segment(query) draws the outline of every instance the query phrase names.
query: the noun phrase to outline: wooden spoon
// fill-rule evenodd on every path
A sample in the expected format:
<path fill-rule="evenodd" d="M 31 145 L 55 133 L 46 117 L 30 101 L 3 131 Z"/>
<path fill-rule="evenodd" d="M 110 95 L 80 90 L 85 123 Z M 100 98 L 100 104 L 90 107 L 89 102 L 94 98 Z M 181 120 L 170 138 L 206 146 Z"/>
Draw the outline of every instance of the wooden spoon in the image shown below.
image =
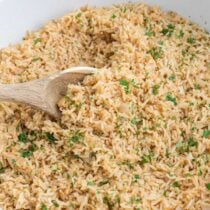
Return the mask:
<path fill-rule="evenodd" d="M 88 74 L 92 74 L 98 71 L 94 68 L 88 67 L 74 67 L 69 69 L 56 73 L 42 79 L 32 81 L 24 83 L 14 84 L 0 84 L 0 100 L 23 103 L 39 109 L 47 113 L 55 118 L 59 118 L 61 113 L 59 111 L 57 105 L 58 100 L 64 95 L 67 89 L 68 84 L 73 83 L 71 84 L 76 84 L 82 81 Z"/>

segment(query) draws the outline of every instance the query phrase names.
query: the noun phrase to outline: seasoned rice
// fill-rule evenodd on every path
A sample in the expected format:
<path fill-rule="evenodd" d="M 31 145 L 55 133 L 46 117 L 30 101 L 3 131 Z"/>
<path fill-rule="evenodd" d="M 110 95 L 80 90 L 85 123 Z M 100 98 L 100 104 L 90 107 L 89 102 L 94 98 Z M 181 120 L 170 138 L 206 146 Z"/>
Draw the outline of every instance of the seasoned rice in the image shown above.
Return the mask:
<path fill-rule="evenodd" d="M 195 210 L 210 210 L 210 73 L 210 36 L 204 29 L 172 12 L 167 13 L 162 11 L 157 7 L 152 7 L 142 4 L 124 4 L 105 8 L 82 8 L 59 19 L 50 22 L 37 32 L 29 32 L 20 44 L 0 50 L 0 83 L 17 83 L 41 78 L 54 72 L 74 66 L 91 66 L 100 69 L 96 75 L 86 77 L 82 84 L 70 85 L 66 94 L 58 103 L 62 116 L 61 121 L 55 122 L 42 112 L 20 104 L 0 102 L 0 206 L 3 210 L 24 209 L 48 210 L 59 209 L 101 210 L 105 209 L 180 210 L 186 209 Z"/>

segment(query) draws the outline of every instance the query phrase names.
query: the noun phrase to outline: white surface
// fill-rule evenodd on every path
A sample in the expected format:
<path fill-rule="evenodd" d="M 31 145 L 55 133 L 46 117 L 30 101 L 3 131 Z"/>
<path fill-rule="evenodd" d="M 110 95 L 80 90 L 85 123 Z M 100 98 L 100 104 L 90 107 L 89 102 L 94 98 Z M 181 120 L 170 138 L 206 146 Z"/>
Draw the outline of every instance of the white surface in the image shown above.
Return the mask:
<path fill-rule="evenodd" d="M 115 4 L 128 1 L 124 0 L 61 0 L 0 0 L 0 48 L 5 47 L 9 44 L 18 42 L 25 34 L 27 30 L 35 30 L 45 24 L 48 20 L 59 17 L 81 6 L 86 4 L 99 6 L 104 5 L 108 5 Z M 168 10 L 173 10 L 199 24 L 204 27 L 210 32 L 210 0 L 142 0 L 139 2 L 144 2 L 150 4 L 160 5 L 163 9 Z M 131 1 L 136 3 L 136 0 Z"/>

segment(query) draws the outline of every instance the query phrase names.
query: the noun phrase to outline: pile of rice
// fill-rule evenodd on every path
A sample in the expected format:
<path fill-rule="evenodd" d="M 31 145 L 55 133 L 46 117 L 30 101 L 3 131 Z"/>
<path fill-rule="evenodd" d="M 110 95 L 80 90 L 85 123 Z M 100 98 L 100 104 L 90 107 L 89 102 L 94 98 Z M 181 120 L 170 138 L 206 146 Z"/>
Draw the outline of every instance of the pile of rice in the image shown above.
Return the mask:
<path fill-rule="evenodd" d="M 22 43 L 0 50 L 0 83 L 18 83 L 41 78 L 54 72 L 74 66 L 88 66 L 97 67 L 100 71 L 95 75 L 87 77 L 81 85 L 69 85 L 66 96 L 61 99 L 58 104 L 62 114 L 61 122 L 52 121 L 50 117 L 41 112 L 24 105 L 4 102 L 0 102 L 0 205 L 4 210 L 25 209 L 49 210 L 54 209 L 104 210 L 125 209 L 146 210 L 153 209 L 168 210 L 175 209 L 206 210 L 210 209 L 210 73 L 210 66 L 210 35 L 203 29 L 172 12 L 166 13 L 157 8 L 141 4 L 125 4 L 106 8 L 84 8 L 49 23 L 39 31 L 27 34 Z"/>

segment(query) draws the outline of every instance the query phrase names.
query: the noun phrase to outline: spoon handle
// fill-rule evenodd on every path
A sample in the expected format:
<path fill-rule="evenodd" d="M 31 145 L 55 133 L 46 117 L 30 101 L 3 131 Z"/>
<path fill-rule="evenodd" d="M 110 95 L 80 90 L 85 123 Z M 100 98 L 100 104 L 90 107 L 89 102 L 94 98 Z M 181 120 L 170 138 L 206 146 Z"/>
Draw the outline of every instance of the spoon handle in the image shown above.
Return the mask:
<path fill-rule="evenodd" d="M 41 84 L 30 82 L 26 82 L 28 83 L 12 84 L 0 84 L 0 101 L 4 101 L 17 102 L 23 103 L 37 107 L 39 105 L 43 98 L 40 89 L 41 91 Z"/>

